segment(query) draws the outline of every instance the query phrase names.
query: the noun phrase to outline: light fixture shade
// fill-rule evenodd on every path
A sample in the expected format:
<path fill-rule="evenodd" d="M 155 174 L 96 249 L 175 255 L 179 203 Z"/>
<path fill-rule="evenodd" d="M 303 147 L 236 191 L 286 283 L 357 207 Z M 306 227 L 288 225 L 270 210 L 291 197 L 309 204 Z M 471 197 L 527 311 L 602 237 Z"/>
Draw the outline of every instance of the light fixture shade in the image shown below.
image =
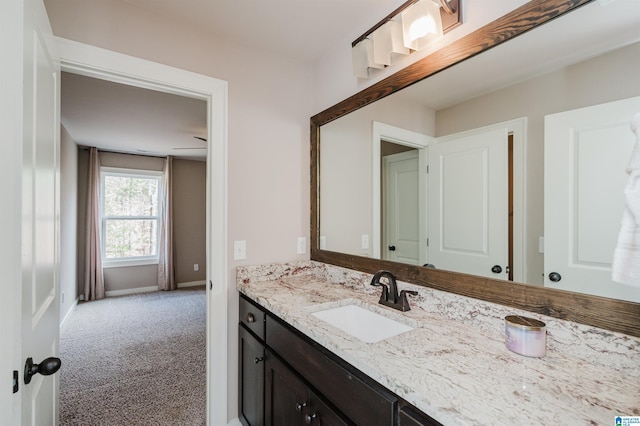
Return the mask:
<path fill-rule="evenodd" d="M 404 44 L 406 47 L 414 50 L 420 50 L 437 41 L 443 38 L 443 31 L 440 13 L 440 6 L 431 0 L 421 0 L 406 9 L 402 14 L 402 21 Z"/>
<path fill-rule="evenodd" d="M 406 47 L 404 45 L 402 23 L 395 21 L 389 21 L 373 32 L 372 37 L 373 43 L 374 61 L 377 63 L 387 65 L 391 65 L 393 59 L 393 55 L 408 55 L 411 51 Z"/>
<path fill-rule="evenodd" d="M 376 68 L 380 69 L 384 68 L 384 64 L 375 63 L 373 56 L 373 43 L 371 39 L 364 39 L 352 48 L 352 66 L 354 75 L 360 78 L 369 78 L 369 68 Z"/>

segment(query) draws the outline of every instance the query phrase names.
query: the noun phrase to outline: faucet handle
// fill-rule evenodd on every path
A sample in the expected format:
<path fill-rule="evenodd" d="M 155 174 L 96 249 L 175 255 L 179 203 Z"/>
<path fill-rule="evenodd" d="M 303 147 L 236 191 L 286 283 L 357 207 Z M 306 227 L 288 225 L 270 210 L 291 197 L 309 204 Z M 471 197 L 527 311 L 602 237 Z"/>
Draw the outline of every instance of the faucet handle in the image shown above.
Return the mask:
<path fill-rule="evenodd" d="M 407 290 L 402 290 L 400 291 L 399 300 L 400 310 L 404 312 L 410 310 L 409 301 L 408 303 L 407 294 L 408 294 L 416 296 L 418 293 L 417 291 Z"/>

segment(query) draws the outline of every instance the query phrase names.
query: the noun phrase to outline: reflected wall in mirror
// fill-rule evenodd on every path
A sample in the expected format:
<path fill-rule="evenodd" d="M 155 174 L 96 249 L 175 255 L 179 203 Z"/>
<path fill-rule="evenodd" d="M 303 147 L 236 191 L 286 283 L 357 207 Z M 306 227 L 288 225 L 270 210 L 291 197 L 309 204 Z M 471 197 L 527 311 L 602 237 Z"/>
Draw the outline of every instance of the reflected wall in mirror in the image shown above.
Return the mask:
<path fill-rule="evenodd" d="M 624 204 L 625 168 L 635 139 L 628 126 L 632 116 L 640 109 L 640 32 L 640 2 L 619 1 L 603 6 L 596 1 L 429 78 L 321 126 L 320 131 L 319 242 L 322 250 L 416 265 L 433 265 L 441 269 L 640 302 L 640 290 L 611 282 L 610 264 Z M 604 155 L 593 149 L 591 155 L 601 160 L 579 164 L 583 174 L 577 182 L 578 192 L 570 194 L 555 171 L 578 166 L 572 159 L 545 161 L 545 145 L 554 140 L 544 118 L 550 116 L 563 120 L 562 112 L 580 109 L 583 116 L 600 104 L 605 111 L 613 110 L 612 102 L 635 97 L 597 131 L 614 126 L 613 132 L 599 134 Z M 558 219 L 557 200 L 569 200 L 590 197 L 580 208 L 564 212 L 563 226 L 545 224 L 545 216 Z M 558 247 L 558 239 L 576 241 L 567 251 L 575 256 L 561 261 L 557 252 L 547 249 Z M 569 229 L 576 235 L 560 237 L 558 229 Z M 593 127 L 598 119 L 588 118 L 582 129 Z M 562 280 L 555 282 L 548 278 L 553 271 L 559 273 Z M 569 132 L 577 124 L 566 123 L 562 131 Z M 581 272 L 567 267 L 571 264 L 581 264 Z"/>
<path fill-rule="evenodd" d="M 638 75 L 638 2 L 627 0 L 605 3 L 593 0 L 534 0 L 335 105 L 311 118 L 311 259 L 371 273 L 384 269 L 390 270 L 401 280 L 440 290 L 640 337 L 640 303 L 570 291 L 543 285 L 544 266 L 538 238 L 545 233 L 544 213 L 545 185 L 542 179 L 548 159 L 544 158 L 545 116 L 557 116 L 577 108 L 637 97 L 640 86 L 632 78 Z M 381 160 L 377 158 L 384 141 L 409 146 L 419 152 L 418 168 L 426 168 L 425 146 L 447 145 L 437 140 L 469 131 L 469 129 L 495 130 L 513 136 L 512 166 L 506 171 L 514 185 L 505 198 L 513 204 L 512 247 L 506 265 L 513 265 L 513 281 L 474 274 L 435 269 L 384 258 L 382 210 L 375 198 L 383 198 L 374 186 L 383 187 Z M 600 254 L 596 250 L 585 254 L 593 269 L 602 269 Z M 586 173 L 584 182 L 599 183 L 602 174 Z M 420 218 L 426 210 L 425 196 L 417 203 Z M 596 92 L 586 91 L 585 80 L 601 89 Z M 612 66 L 622 57 L 627 67 L 623 70 Z M 417 184 L 419 193 L 427 192 L 421 178 Z M 586 236 L 591 225 L 578 227 Z M 591 196 L 589 202 L 597 204 L 600 198 Z M 516 99 L 507 97 L 509 92 L 517 93 Z M 424 256 L 417 238 L 419 256 Z M 599 222 L 597 213 L 589 218 Z M 593 65 L 583 69 L 579 63 Z M 587 78 L 595 72 L 598 78 Z"/>

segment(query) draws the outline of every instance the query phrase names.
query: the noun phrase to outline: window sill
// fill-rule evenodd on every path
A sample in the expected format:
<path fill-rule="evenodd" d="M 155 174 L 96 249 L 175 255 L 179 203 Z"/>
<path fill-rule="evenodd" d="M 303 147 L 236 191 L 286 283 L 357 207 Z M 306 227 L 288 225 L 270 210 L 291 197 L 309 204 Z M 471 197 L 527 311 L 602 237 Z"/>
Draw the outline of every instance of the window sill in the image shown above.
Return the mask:
<path fill-rule="evenodd" d="M 135 259 L 119 260 L 115 260 L 103 261 L 103 269 L 115 268 L 124 267 L 134 267 L 139 266 L 158 265 L 160 260 L 156 259 Z"/>

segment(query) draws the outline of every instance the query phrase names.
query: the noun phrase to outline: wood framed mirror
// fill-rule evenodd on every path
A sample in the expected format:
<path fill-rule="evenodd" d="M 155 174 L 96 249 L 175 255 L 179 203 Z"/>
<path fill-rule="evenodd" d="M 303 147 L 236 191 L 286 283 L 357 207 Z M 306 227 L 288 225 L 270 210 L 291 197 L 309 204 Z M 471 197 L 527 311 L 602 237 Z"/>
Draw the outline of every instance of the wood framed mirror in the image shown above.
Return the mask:
<path fill-rule="evenodd" d="M 400 280 L 428 287 L 558 318 L 577 322 L 640 337 L 640 304 L 633 302 L 590 295 L 454 272 L 429 268 L 320 249 L 320 149 L 320 131 L 322 126 L 453 66 L 573 11 L 596 0 L 533 0 L 483 27 L 433 53 L 311 118 L 311 259 L 322 262 L 370 273 L 383 269 L 393 272 Z"/>

